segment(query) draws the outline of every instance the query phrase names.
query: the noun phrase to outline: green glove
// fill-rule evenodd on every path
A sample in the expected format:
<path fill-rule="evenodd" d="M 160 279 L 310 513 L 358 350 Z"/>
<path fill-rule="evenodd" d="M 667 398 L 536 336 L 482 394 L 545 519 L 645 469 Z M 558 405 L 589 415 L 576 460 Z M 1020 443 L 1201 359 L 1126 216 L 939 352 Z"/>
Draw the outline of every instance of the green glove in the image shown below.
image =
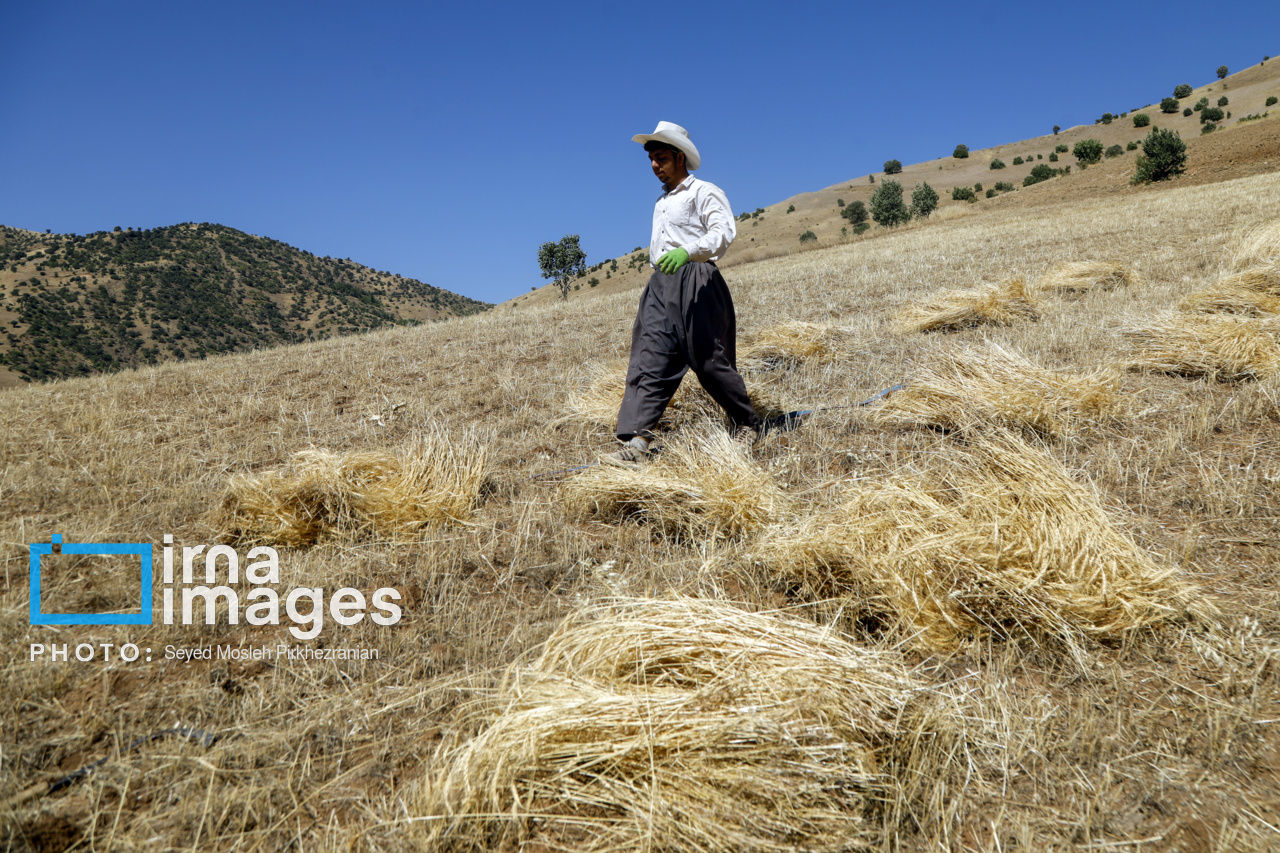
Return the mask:
<path fill-rule="evenodd" d="M 678 271 L 689 259 L 689 253 L 683 248 L 676 248 L 666 253 L 658 259 L 657 266 L 660 271 L 667 274 L 672 274 Z"/>

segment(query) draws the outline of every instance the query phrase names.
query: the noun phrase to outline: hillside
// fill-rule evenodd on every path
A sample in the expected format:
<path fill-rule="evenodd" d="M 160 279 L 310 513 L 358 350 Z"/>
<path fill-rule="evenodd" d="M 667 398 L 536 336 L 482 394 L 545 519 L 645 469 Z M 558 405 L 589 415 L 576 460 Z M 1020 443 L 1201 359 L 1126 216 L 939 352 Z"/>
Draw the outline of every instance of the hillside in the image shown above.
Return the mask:
<path fill-rule="evenodd" d="M 475 313 L 488 305 L 399 275 L 373 270 L 343 259 L 320 258 L 280 242 L 212 224 L 185 224 L 168 227 L 74 235 L 41 234 L 0 226 L 0 351 L 0 386 L 67 377 L 286 344 Z"/>
<path fill-rule="evenodd" d="M 1069 127 L 1042 136 L 970 151 L 968 158 L 957 159 L 950 148 L 934 160 L 904 165 L 901 173 L 890 176 L 878 171 L 811 192 L 804 192 L 759 209 L 739 210 L 738 237 L 721 264 L 722 268 L 834 245 L 855 244 L 880 237 L 888 230 L 875 225 L 861 235 L 854 234 L 850 223 L 839 215 L 844 206 L 859 201 L 868 206 L 879 181 L 894 180 L 901 184 L 908 199 L 915 184 L 927 181 L 941 197 L 934 219 L 969 215 L 980 208 L 1053 204 L 1067 198 L 1095 197 L 1101 194 L 1139 194 L 1150 189 L 1130 185 L 1140 147 L 1082 170 L 1070 152 L 1080 140 L 1096 138 L 1106 147 L 1140 142 L 1154 126 L 1176 130 L 1188 145 L 1188 172 L 1176 180 L 1179 185 L 1214 182 L 1275 170 L 1280 163 L 1280 107 L 1266 105 L 1267 98 L 1280 96 L 1280 59 L 1243 69 L 1223 79 L 1194 88 L 1191 95 L 1182 99 L 1177 113 L 1161 113 L 1159 100 L 1173 92 L 1152 93 L 1153 103 L 1126 110 L 1114 108 L 1114 118 L 1104 124 L 1101 117 L 1109 107 L 1100 107 L 1096 123 Z M 586 275 L 576 280 L 569 301 L 642 287 L 650 274 L 646 244 L 623 256 L 596 263 Z M 1231 117 L 1218 124 L 1219 130 L 1205 135 L 1194 105 L 1204 97 L 1213 105 L 1226 95 Z M 561 298 L 554 285 L 547 285 L 503 303 L 525 307 Z M 1072 167 L 1071 173 L 1040 183 L 1023 186 L 1032 169 L 1037 165 Z M 981 186 L 974 202 L 952 200 L 952 188 Z M 1135 128 L 1133 115 L 1147 113 L 1152 124 Z M 987 198 L 998 182 L 1012 187 Z M 801 244 L 799 237 L 808 230 L 817 239 Z M 996 158 L 1006 165 L 1002 170 L 989 168 Z M 894 151 L 885 151 L 885 161 L 895 158 Z M 637 243 L 647 240 L 648 234 L 637 234 Z M 1181 113 L 1191 107 L 1190 117 Z"/>
<path fill-rule="evenodd" d="M 0 841 L 11 850 L 605 851 L 1104 851 L 1269 853 L 1280 844 L 1280 174 L 1271 118 L 1196 137 L 1183 178 L 1132 188 L 1127 157 L 868 236 L 738 265 L 732 273 L 743 378 L 760 409 L 814 413 L 743 452 L 690 376 L 662 424 L 662 451 L 638 473 L 591 464 L 610 449 L 635 307 L 635 289 L 499 307 L 473 316 L 9 389 L 0 408 L 0 648 Z M 32 542 L 49 548 L 37 578 L 43 613 L 135 613 L 150 592 L 158 616 L 151 625 L 30 624 Z M 53 536 L 71 543 L 145 543 L 155 548 L 153 590 L 97 554 L 54 553 Z M 231 574 L 211 544 L 278 550 L 277 575 Z M 183 625 L 158 618 L 165 593 L 226 581 Z M 360 609 L 381 589 L 397 590 L 402 619 L 389 624 Z M 280 604 L 276 621 L 261 618 L 259 594 Z M 176 580 L 162 575 L 170 536 Z"/>

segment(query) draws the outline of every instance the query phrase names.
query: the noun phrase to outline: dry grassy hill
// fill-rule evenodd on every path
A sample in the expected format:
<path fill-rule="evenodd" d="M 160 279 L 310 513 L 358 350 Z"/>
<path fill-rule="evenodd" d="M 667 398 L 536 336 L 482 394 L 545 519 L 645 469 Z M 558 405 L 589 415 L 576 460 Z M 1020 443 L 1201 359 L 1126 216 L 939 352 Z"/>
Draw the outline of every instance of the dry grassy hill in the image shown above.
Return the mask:
<path fill-rule="evenodd" d="M 749 458 L 729 445 L 707 400 L 688 386 L 670 413 L 665 451 L 642 473 L 576 467 L 607 451 L 636 295 L 602 293 L 589 304 L 504 305 L 477 317 L 9 390 L 0 409 L 4 660 L 0 673 L 0 824 L 8 849 L 431 850 L 1274 850 L 1280 837 L 1280 537 L 1280 174 L 1269 139 L 1250 136 L 1270 119 L 1196 140 L 1187 179 L 1134 190 L 1116 161 L 902 228 L 734 269 L 742 365 L 762 410 L 821 409 L 801 429 L 768 435 Z M 397 588 L 404 617 L 396 624 L 326 622 L 318 637 L 300 641 L 283 625 L 205 624 L 120 627 L 28 626 L 28 542 L 160 542 L 167 532 L 177 544 L 280 545 L 280 589 Z M 68 611 L 125 609 L 139 590 L 104 563 L 62 555 L 42 575 L 45 600 Z M 165 659 L 163 649 L 276 646 L 298 650 L 378 649 L 379 659 Z M 133 643 L 156 651 L 151 662 L 30 660 L 29 644 Z M 1234 138 L 1242 176 L 1223 180 L 1203 153 Z M 907 387 L 866 406 L 854 405 L 899 382 Z"/>
<path fill-rule="evenodd" d="M 860 201 L 867 205 L 878 183 L 888 179 L 899 181 L 908 199 L 915 184 L 926 181 L 941 195 L 935 219 L 969 215 L 974 209 L 1000 206 L 1054 204 L 1066 198 L 1096 197 L 1101 194 L 1143 192 L 1145 188 L 1128 185 L 1140 148 L 1081 171 L 1070 151 L 1079 141 L 1095 137 L 1107 147 L 1141 141 L 1154 126 L 1176 130 L 1188 144 L 1188 172 L 1176 180 L 1181 184 L 1212 182 L 1274 170 L 1280 163 L 1280 134 L 1275 125 L 1280 109 L 1265 104 L 1268 97 L 1280 97 L 1280 60 L 1256 65 L 1197 88 L 1180 105 L 1187 109 L 1206 96 L 1213 106 L 1221 96 L 1227 96 L 1232 117 L 1220 125 L 1221 134 L 1202 135 L 1198 111 L 1191 116 L 1161 114 L 1159 100 L 1173 91 L 1154 95 L 1154 103 L 1127 110 L 1118 107 L 1111 123 L 1072 126 L 1054 134 L 972 151 L 967 159 L 955 159 L 949 149 L 932 161 L 904 165 L 902 173 L 891 176 L 878 172 L 812 192 L 802 193 L 762 209 L 759 215 L 738 223 L 739 237 L 720 266 L 724 268 L 827 246 L 877 239 L 885 230 L 877 226 L 859 236 L 840 215 L 841 205 Z M 602 262 L 575 283 L 570 301 L 644 286 L 650 273 L 646 245 L 626 255 Z M 1022 184 L 1036 164 L 1072 168 L 1072 174 L 1027 187 Z M 538 305 L 561 297 L 553 284 L 508 301 L 519 306 Z M 975 203 L 951 200 L 952 188 L 983 185 Z M 987 199 L 985 194 L 1001 181 L 1016 188 Z M 1144 128 L 1134 128 L 1133 115 L 1145 112 L 1153 123 Z M 800 244 L 799 236 L 809 230 L 818 238 L 812 243 Z M 993 171 L 989 165 L 998 158 L 1007 166 Z M 1245 120 L 1247 116 L 1266 116 L 1264 120 Z M 885 160 L 893 159 L 894 151 L 885 151 Z M 1067 153 L 1055 152 L 1056 147 L 1066 145 Z M 1058 162 L 1049 162 L 1050 155 L 1057 153 Z"/>

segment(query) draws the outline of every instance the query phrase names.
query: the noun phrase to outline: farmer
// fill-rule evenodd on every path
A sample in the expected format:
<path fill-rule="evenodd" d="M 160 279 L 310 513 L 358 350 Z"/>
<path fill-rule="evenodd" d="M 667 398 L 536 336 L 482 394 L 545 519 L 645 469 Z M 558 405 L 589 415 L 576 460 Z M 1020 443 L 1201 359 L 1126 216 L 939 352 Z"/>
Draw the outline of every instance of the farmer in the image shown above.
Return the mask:
<path fill-rule="evenodd" d="M 648 455 L 653 430 L 688 369 L 692 368 L 702 386 L 730 417 L 735 441 L 749 448 L 760 435 L 761 426 L 736 365 L 736 319 L 730 292 L 714 261 L 723 256 L 736 235 L 735 221 L 728 200 L 719 187 L 691 176 L 700 166 L 700 155 L 683 127 L 662 120 L 652 134 L 633 136 L 633 141 L 643 144 L 653 171 L 665 190 L 655 204 L 649 255 L 654 272 L 642 294 L 634 326 L 628 373 L 615 434 L 624 446 L 602 460 L 615 465 L 636 466 Z"/>

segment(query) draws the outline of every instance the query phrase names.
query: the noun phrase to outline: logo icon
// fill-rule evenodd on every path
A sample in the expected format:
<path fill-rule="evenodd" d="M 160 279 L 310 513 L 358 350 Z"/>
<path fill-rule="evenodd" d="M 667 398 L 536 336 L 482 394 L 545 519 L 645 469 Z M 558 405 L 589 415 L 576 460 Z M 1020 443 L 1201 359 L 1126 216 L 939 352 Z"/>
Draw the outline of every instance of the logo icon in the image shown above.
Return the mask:
<path fill-rule="evenodd" d="M 50 543 L 29 543 L 30 582 L 30 625 L 152 625 L 152 545 L 139 543 L 63 543 L 61 534 L 54 534 Z M 59 613 L 43 613 L 41 607 L 41 556 L 54 554 L 54 546 L 59 546 L 62 554 L 101 556 L 138 556 L 141 564 L 141 591 L 140 612 L 125 614 Z"/>

